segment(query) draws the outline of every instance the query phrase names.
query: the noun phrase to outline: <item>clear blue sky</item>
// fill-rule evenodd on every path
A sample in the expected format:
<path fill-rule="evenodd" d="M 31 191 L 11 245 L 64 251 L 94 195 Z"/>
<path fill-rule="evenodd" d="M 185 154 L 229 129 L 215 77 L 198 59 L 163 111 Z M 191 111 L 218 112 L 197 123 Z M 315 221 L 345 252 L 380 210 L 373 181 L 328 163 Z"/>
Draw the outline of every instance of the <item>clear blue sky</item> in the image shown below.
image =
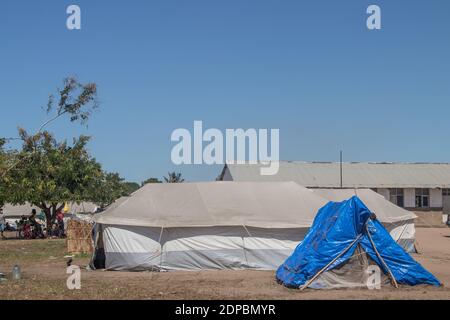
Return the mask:
<path fill-rule="evenodd" d="M 192 128 L 193 120 L 203 120 L 205 128 L 280 128 L 280 158 L 287 160 L 337 161 L 342 148 L 347 161 L 409 161 L 450 162 L 450 0 L 415 1 L 346 0 L 312 1 L 239 0 L 143 1 L 58 0 L 50 1 L 2 0 L 0 4 L 0 136 L 15 135 L 17 124 L 34 131 L 45 118 L 45 113 L 39 108 L 46 105 L 47 98 L 67 75 L 77 75 L 81 82 L 92 81 L 98 83 L 101 109 L 92 116 L 88 129 L 64 121 L 50 127 L 61 139 L 83 133 L 94 136 L 88 148 L 107 170 L 116 171 L 129 180 L 140 181 L 150 176 L 161 177 L 170 170 L 181 171 L 188 180 L 212 180 L 220 173 L 220 166 L 174 166 L 170 160 L 170 133 L 177 128 Z M 77 3 L 82 9 L 82 31 L 66 30 L 66 6 Z M 378 4 L 382 11 L 382 31 L 369 31 L 366 27 L 366 9 L 369 4 Z"/>

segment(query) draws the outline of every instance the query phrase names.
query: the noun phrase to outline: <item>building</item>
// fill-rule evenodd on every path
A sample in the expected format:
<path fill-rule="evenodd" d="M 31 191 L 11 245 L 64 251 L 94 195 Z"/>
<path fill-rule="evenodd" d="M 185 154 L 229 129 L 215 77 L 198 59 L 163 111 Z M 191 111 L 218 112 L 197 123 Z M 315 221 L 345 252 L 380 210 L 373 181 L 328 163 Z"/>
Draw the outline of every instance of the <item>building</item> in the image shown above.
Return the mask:
<path fill-rule="evenodd" d="M 443 219 L 442 214 L 447 215 L 450 211 L 450 163 L 380 163 L 358 162 L 345 163 L 317 162 L 281 161 L 278 173 L 272 176 L 264 176 L 260 174 L 261 164 L 226 164 L 217 180 L 230 181 L 294 181 L 305 187 L 312 188 L 369 188 L 381 194 L 387 199 L 399 206 L 417 213 L 424 225 L 433 224 L 438 220 Z M 427 218 L 434 218 L 427 222 Z"/>

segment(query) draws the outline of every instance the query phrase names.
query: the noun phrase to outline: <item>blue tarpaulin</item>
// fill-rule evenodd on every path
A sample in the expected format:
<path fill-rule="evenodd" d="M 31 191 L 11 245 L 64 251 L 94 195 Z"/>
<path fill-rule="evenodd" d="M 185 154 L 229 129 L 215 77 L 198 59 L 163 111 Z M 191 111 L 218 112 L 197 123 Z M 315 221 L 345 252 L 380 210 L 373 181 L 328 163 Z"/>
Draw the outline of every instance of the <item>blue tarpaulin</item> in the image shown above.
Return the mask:
<path fill-rule="evenodd" d="M 354 196 L 348 200 L 341 202 L 330 202 L 319 210 L 313 224 L 305 238 L 297 247 L 293 253 L 278 269 L 276 273 L 277 280 L 288 287 L 299 288 L 305 284 L 341 254 L 342 255 L 324 270 L 329 271 L 347 262 L 353 255 L 358 245 L 362 248 L 373 261 L 377 263 L 386 275 L 389 269 L 398 284 L 414 285 L 421 284 L 440 285 L 440 281 L 418 263 L 399 245 L 392 238 L 389 233 L 358 197 Z M 380 261 L 371 240 L 384 262 Z M 370 237 L 366 233 L 370 231 Z"/>

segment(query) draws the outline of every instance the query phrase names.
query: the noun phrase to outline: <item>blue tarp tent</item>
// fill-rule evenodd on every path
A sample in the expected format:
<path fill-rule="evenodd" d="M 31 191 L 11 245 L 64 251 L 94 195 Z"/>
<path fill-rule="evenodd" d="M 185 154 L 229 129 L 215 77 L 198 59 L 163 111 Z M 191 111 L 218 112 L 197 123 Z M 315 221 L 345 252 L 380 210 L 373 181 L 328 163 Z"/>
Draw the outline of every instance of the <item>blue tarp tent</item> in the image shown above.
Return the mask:
<path fill-rule="evenodd" d="M 348 200 L 341 202 L 330 202 L 320 209 L 309 232 L 293 253 L 278 269 L 276 273 L 276 279 L 287 287 L 300 288 L 314 288 L 363 287 L 367 285 L 366 281 L 368 276 L 367 267 L 378 265 L 384 274 L 384 283 L 389 283 L 410 285 L 427 284 L 439 286 L 441 282 L 418 263 L 396 243 L 382 225 L 358 197 L 354 196 Z"/>

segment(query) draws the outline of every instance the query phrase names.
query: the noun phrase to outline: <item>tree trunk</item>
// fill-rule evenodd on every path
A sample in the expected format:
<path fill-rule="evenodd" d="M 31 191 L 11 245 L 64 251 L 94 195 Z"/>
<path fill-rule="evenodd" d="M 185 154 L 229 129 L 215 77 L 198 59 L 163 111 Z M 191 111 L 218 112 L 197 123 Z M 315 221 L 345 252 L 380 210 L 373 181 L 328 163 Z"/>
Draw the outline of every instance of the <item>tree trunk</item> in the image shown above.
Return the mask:
<path fill-rule="evenodd" d="M 64 203 L 60 205 L 57 203 L 52 203 L 48 206 L 44 203 L 40 203 L 42 204 L 34 204 L 37 206 L 42 210 L 44 211 L 46 218 L 46 224 L 47 234 L 49 234 L 52 229 L 53 223 L 55 223 L 56 219 L 56 215 L 58 211 L 62 210 L 64 207 Z"/>
<path fill-rule="evenodd" d="M 51 231 L 52 224 L 51 220 L 52 216 L 51 209 L 44 204 L 41 204 L 43 205 L 39 207 L 44 211 L 46 218 L 46 220 L 47 234 L 50 229 Z"/>

